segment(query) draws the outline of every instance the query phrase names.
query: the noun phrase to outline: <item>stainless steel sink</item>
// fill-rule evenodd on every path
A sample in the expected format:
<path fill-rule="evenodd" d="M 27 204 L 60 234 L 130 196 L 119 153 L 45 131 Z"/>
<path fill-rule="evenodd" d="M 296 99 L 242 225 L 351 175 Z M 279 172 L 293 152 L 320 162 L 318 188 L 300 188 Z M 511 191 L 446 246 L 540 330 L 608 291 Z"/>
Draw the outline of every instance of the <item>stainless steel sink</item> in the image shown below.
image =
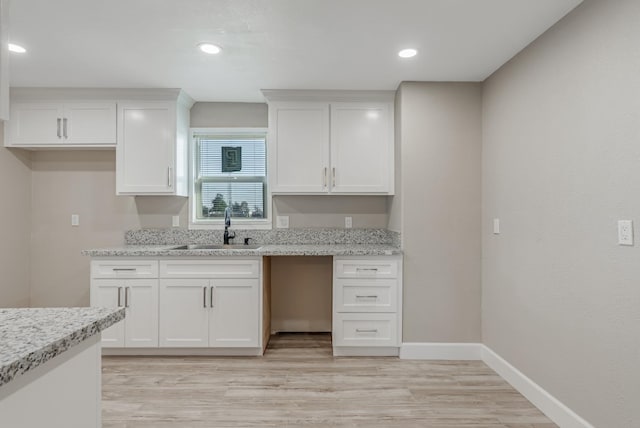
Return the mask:
<path fill-rule="evenodd" d="M 221 244 L 189 244 L 187 245 L 183 245 L 172 248 L 172 250 L 203 250 L 222 249 L 245 250 L 253 250 L 257 249 L 261 247 L 261 245 L 254 245 L 232 244 L 227 245 Z"/>

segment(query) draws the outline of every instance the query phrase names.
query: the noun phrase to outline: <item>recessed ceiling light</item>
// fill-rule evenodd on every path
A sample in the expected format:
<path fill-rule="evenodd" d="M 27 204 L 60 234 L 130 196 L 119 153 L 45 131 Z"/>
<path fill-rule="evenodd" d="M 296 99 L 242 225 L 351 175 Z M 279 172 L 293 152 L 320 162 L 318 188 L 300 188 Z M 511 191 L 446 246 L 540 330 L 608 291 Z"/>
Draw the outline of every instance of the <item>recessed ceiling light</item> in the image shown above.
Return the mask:
<path fill-rule="evenodd" d="M 398 52 L 398 56 L 399 56 L 402 58 L 409 58 L 413 57 L 417 55 L 417 51 L 416 49 L 408 48 L 409 49 L 404 49 Z"/>
<path fill-rule="evenodd" d="M 27 50 L 23 47 L 12 43 L 8 43 L 8 47 L 9 51 L 16 53 L 25 53 L 26 51 Z"/>
<path fill-rule="evenodd" d="M 199 43 L 198 46 L 200 50 L 208 54 L 217 54 L 221 52 L 222 48 L 216 45 L 209 43 Z"/>

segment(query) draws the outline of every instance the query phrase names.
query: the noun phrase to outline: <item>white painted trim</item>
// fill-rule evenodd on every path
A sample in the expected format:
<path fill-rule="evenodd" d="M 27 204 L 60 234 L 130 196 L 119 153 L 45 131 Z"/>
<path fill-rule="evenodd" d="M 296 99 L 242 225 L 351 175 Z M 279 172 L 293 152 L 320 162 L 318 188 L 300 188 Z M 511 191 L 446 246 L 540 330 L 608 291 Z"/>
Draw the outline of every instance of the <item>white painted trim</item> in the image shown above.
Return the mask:
<path fill-rule="evenodd" d="M 102 355 L 105 356 L 226 356 L 263 356 L 263 351 L 261 347 L 255 348 L 102 348 Z"/>
<path fill-rule="evenodd" d="M 400 349 L 400 359 L 444 360 L 481 360 L 481 356 L 482 344 L 478 343 L 403 343 Z"/>
<path fill-rule="evenodd" d="M 336 357 L 397 357 L 399 354 L 399 347 L 386 347 L 366 346 L 360 347 L 350 346 L 333 346 L 333 356 Z"/>
<path fill-rule="evenodd" d="M 593 426 L 570 409 L 556 398 L 533 381 L 488 347 L 482 344 L 481 353 L 483 362 L 496 372 L 520 393 L 555 423 L 562 428 L 593 428 Z"/>

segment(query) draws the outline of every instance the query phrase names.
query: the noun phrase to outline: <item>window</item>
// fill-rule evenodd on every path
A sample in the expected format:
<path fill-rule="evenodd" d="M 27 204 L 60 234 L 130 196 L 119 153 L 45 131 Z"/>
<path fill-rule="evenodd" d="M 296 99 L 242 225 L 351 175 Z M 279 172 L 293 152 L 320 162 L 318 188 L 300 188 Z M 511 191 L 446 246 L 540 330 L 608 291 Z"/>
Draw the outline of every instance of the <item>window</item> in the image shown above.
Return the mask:
<path fill-rule="evenodd" d="M 269 195 L 267 189 L 266 152 L 266 129 L 246 129 L 240 130 L 205 129 L 201 130 L 192 130 L 192 198 L 191 205 L 192 211 L 191 215 L 192 225 L 223 225 L 225 209 L 229 208 L 235 225 L 241 227 L 253 224 L 269 225 Z"/>

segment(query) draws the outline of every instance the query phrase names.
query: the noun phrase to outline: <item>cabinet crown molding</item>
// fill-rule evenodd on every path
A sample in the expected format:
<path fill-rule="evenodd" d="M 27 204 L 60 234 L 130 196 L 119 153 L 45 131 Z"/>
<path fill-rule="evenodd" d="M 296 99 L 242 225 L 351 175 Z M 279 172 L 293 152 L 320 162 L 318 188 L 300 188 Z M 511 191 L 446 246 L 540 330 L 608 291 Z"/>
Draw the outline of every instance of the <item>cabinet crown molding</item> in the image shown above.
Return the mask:
<path fill-rule="evenodd" d="M 89 100 L 110 100 L 119 101 L 124 100 L 147 101 L 177 101 L 181 104 L 185 104 L 190 108 L 195 102 L 187 93 L 178 88 L 73 88 L 51 87 L 16 87 L 10 89 L 10 97 L 12 102 L 19 101 L 45 101 L 58 102 L 62 100 L 76 101 Z"/>
<path fill-rule="evenodd" d="M 396 91 L 390 90 L 302 90 L 280 89 L 262 89 L 261 91 L 268 102 L 281 101 L 312 101 L 335 102 L 353 102 L 357 101 L 384 102 L 393 102 L 394 100 Z"/>

